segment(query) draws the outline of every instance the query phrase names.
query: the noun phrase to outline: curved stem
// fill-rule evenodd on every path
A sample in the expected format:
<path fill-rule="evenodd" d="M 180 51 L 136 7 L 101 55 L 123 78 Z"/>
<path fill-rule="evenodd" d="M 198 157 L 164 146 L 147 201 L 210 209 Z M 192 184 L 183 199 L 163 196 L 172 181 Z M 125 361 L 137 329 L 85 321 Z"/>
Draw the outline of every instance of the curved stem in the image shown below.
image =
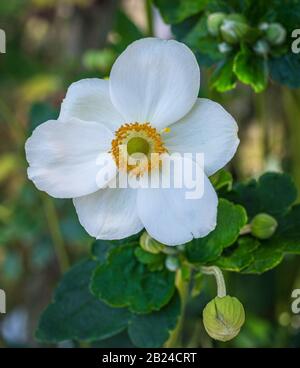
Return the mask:
<path fill-rule="evenodd" d="M 209 266 L 211 267 L 201 267 L 201 269 L 202 273 L 210 275 L 214 275 L 217 285 L 217 296 L 221 298 L 226 296 L 226 287 L 224 278 L 222 272 L 218 267 L 214 266 Z"/>

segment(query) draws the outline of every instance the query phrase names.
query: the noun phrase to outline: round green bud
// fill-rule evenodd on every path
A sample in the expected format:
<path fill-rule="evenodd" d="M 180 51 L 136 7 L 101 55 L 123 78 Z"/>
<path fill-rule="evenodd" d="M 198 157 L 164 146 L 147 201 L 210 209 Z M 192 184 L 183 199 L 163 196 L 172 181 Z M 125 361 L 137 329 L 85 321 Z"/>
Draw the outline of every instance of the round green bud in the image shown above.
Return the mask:
<path fill-rule="evenodd" d="M 223 22 L 220 28 L 221 34 L 222 37 L 224 41 L 230 44 L 235 44 L 237 43 L 245 37 L 249 31 L 249 26 L 244 22 L 233 20 L 226 18 Z"/>
<path fill-rule="evenodd" d="M 209 32 L 212 36 L 216 36 L 219 34 L 219 30 L 222 23 L 225 18 L 226 15 L 224 13 L 218 12 L 217 13 L 213 13 L 208 16 L 207 21 L 207 27 Z"/>
<path fill-rule="evenodd" d="M 160 243 L 154 239 L 146 232 L 144 232 L 140 238 L 139 243 L 141 248 L 147 252 L 154 254 L 158 254 L 159 253 L 164 249 L 164 245 L 161 243 Z"/>
<path fill-rule="evenodd" d="M 267 239 L 271 237 L 274 233 L 275 232 L 278 225 L 276 219 L 269 215 L 264 213 L 262 213 L 257 215 L 252 219 L 251 224 L 251 234 L 256 237 L 260 239 Z"/>
<path fill-rule="evenodd" d="M 258 25 L 258 29 L 261 31 L 266 31 L 268 29 L 269 25 L 269 23 L 265 22 L 263 22 Z"/>
<path fill-rule="evenodd" d="M 218 49 L 220 52 L 221 53 L 226 54 L 232 51 L 232 46 L 225 42 L 221 42 L 223 43 L 218 44 Z"/>
<path fill-rule="evenodd" d="M 268 27 L 265 32 L 265 36 L 268 42 L 272 45 L 279 45 L 283 43 L 285 41 L 287 33 L 284 27 L 279 23 L 270 23 Z"/>
<path fill-rule="evenodd" d="M 169 254 L 166 258 L 165 263 L 166 268 L 170 271 L 173 272 L 177 271 L 180 267 L 180 263 L 177 257 L 170 255 Z"/>
<path fill-rule="evenodd" d="M 207 304 L 203 311 L 203 321 L 205 329 L 207 332 L 213 339 L 225 342 L 231 340 L 239 334 L 241 328 L 244 323 L 245 319 L 245 314 L 243 306 L 236 297 L 226 296 L 221 298 L 220 297 L 216 297 Z"/>
<path fill-rule="evenodd" d="M 266 56 L 270 50 L 270 48 L 268 42 L 262 39 L 261 39 L 257 41 L 256 42 L 253 47 L 254 52 L 257 54 L 262 56 Z"/>

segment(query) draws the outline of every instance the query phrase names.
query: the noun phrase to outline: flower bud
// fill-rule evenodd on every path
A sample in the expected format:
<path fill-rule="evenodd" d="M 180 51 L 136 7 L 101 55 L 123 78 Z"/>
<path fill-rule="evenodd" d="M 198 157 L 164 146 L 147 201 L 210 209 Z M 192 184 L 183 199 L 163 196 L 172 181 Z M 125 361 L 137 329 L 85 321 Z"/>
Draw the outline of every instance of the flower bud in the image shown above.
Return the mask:
<path fill-rule="evenodd" d="M 162 243 L 160 243 L 154 239 L 146 232 L 144 232 L 140 238 L 139 243 L 141 248 L 147 252 L 154 254 L 158 254 L 159 253 L 163 250 L 164 246 Z"/>
<path fill-rule="evenodd" d="M 268 29 L 269 25 L 269 23 L 265 22 L 263 22 L 258 25 L 258 29 L 261 31 L 266 31 Z"/>
<path fill-rule="evenodd" d="M 236 297 L 226 296 L 221 298 L 220 297 L 216 297 L 207 304 L 203 311 L 203 320 L 204 326 L 207 332 L 213 339 L 225 342 L 231 340 L 239 334 L 241 328 L 244 323 L 245 319 L 245 314 L 243 306 Z"/>
<path fill-rule="evenodd" d="M 251 224 L 251 234 L 256 237 L 260 239 L 267 239 L 271 237 L 274 233 L 278 225 L 276 219 L 269 215 L 264 213 L 262 213 L 257 215 L 252 219 Z"/>
<path fill-rule="evenodd" d="M 223 43 L 218 44 L 218 49 L 220 52 L 221 53 L 226 54 L 232 51 L 232 46 L 225 42 L 221 42 Z"/>
<path fill-rule="evenodd" d="M 279 45 L 283 43 L 285 41 L 287 33 L 284 27 L 279 23 L 271 23 L 266 30 L 266 38 L 268 42 L 272 45 Z"/>
<path fill-rule="evenodd" d="M 169 271 L 174 272 L 180 267 L 180 263 L 177 257 L 169 255 L 169 256 L 166 257 L 165 264 L 166 267 Z"/>
<path fill-rule="evenodd" d="M 262 56 L 266 56 L 270 50 L 270 48 L 268 42 L 262 39 L 261 39 L 257 41 L 256 42 L 253 47 L 254 52 L 257 54 Z"/>
<path fill-rule="evenodd" d="M 221 34 L 222 37 L 225 42 L 232 44 L 236 44 L 246 36 L 250 29 L 246 22 L 238 20 L 231 19 L 227 16 L 226 18 L 223 22 L 220 28 Z"/>
<path fill-rule="evenodd" d="M 212 36 L 216 36 L 219 34 L 219 30 L 222 23 L 225 18 L 226 15 L 224 13 L 218 12 L 217 13 L 213 13 L 208 16 L 207 21 L 207 27 L 209 32 Z"/>

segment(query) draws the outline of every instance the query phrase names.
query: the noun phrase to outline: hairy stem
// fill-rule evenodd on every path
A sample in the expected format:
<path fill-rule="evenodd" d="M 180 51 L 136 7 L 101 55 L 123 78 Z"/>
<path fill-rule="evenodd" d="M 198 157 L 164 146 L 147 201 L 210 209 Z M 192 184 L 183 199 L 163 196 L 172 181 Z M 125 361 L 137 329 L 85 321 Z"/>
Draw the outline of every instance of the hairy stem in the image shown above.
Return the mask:
<path fill-rule="evenodd" d="M 201 267 L 201 269 L 202 273 L 210 275 L 212 275 L 215 277 L 217 285 L 217 296 L 221 298 L 226 296 L 226 287 L 224 278 L 222 272 L 218 267 L 214 266 L 209 266 L 211 267 Z"/>

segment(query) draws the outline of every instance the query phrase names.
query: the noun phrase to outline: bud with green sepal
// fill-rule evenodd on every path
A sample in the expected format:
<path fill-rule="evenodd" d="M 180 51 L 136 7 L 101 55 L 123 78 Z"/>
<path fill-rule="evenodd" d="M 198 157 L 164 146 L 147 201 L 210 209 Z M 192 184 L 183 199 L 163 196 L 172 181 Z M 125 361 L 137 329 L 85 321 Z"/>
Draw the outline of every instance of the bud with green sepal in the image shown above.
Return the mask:
<path fill-rule="evenodd" d="M 147 232 L 144 232 L 140 238 L 139 243 L 141 248 L 147 252 L 151 253 L 156 254 L 160 253 L 164 248 L 165 246 L 161 243 L 152 238 Z"/>
<path fill-rule="evenodd" d="M 254 52 L 259 55 L 262 56 L 267 56 L 270 50 L 270 46 L 269 46 L 268 42 L 263 39 L 259 39 L 261 40 L 256 41 L 253 47 Z"/>
<path fill-rule="evenodd" d="M 245 320 L 245 314 L 243 306 L 237 298 L 226 295 L 226 287 L 224 277 L 221 270 L 215 266 L 210 266 L 208 267 L 201 267 L 202 273 L 215 276 L 217 286 L 217 296 L 207 304 L 203 311 L 203 323 L 207 332 L 213 339 L 221 341 L 228 341 L 237 336 Z"/>
<path fill-rule="evenodd" d="M 220 53 L 227 54 L 231 52 L 233 48 L 232 47 L 232 46 L 225 42 L 221 42 L 223 43 L 218 44 L 218 51 L 219 49 Z"/>
<path fill-rule="evenodd" d="M 245 321 L 245 314 L 243 306 L 236 297 L 227 296 L 221 297 L 216 297 L 205 306 L 203 313 L 203 321 L 205 329 L 207 332 L 213 339 L 225 342 L 231 340 L 239 334 L 240 330 L 243 325 Z"/>
<path fill-rule="evenodd" d="M 250 31 L 251 29 L 248 25 L 246 20 L 242 15 L 238 14 L 231 14 L 225 18 L 220 28 L 221 35 L 223 40 L 228 43 L 231 44 L 236 44 L 238 43 L 245 38 Z"/>
<path fill-rule="evenodd" d="M 166 268 L 170 271 L 173 272 L 177 271 L 180 267 L 180 262 L 178 258 L 175 256 L 169 255 L 166 257 L 165 264 Z"/>
<path fill-rule="evenodd" d="M 265 32 L 265 36 L 268 42 L 272 45 L 279 45 L 283 44 L 286 38 L 287 33 L 284 27 L 279 23 L 270 23 L 268 26 L 268 27 Z"/>
<path fill-rule="evenodd" d="M 251 234 L 257 238 L 262 239 L 267 239 L 271 237 L 274 233 L 275 232 L 278 225 L 278 224 L 275 218 L 267 214 L 263 213 L 256 215 L 252 220 L 250 226 L 251 224 Z"/>
<path fill-rule="evenodd" d="M 216 12 L 218 13 L 213 13 L 208 16 L 207 21 L 207 26 L 209 33 L 213 36 L 218 36 L 220 30 L 220 26 L 221 26 L 226 16 L 227 15 L 221 12 Z"/>

